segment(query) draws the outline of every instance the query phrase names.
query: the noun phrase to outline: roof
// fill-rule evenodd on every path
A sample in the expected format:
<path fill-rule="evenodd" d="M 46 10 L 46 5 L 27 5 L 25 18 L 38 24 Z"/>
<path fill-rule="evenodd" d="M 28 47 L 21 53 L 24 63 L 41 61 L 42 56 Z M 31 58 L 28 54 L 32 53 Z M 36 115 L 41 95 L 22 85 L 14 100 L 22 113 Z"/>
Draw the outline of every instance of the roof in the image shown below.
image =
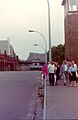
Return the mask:
<path fill-rule="evenodd" d="M 30 53 L 28 58 L 27 61 L 38 62 L 44 62 L 45 60 L 45 54 L 34 53 Z"/>
<path fill-rule="evenodd" d="M 62 3 L 63 6 L 65 2 L 65 0 L 63 0 Z"/>

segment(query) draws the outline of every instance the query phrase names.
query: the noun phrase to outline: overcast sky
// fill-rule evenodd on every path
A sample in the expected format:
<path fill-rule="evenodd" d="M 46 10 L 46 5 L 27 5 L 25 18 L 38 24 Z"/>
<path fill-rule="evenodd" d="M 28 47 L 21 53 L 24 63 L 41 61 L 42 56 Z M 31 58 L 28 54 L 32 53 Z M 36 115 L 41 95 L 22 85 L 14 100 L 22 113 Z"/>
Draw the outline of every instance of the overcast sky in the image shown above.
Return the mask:
<path fill-rule="evenodd" d="M 41 35 L 37 33 L 29 33 L 28 30 L 31 29 L 38 31 L 42 33 L 46 39 L 47 43 L 47 47 L 49 46 L 48 39 L 48 13 L 47 4 L 47 0 L 0 0 L 0 39 L 7 39 L 9 36 L 10 40 L 10 43 L 13 47 L 16 53 L 19 57 L 21 59 L 27 59 L 29 52 L 44 53 L 44 50 L 40 47 L 36 47 L 35 48 L 34 43 L 40 44 L 38 45 L 43 45 L 44 49 L 45 47 L 44 41 Z M 64 19 L 63 12 L 64 14 L 63 8 L 62 4 L 61 6 L 62 0 L 49 0 L 50 5 L 51 21 L 51 45 L 54 46 L 60 44 L 64 44 L 64 25 Z"/>

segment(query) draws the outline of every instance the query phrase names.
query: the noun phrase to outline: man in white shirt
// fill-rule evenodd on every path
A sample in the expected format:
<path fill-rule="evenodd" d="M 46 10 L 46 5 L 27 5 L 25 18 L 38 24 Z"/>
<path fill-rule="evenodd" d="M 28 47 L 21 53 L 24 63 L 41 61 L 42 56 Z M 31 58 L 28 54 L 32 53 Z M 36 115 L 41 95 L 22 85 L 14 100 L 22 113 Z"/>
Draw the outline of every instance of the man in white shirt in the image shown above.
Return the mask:
<path fill-rule="evenodd" d="M 48 66 L 49 79 L 49 82 L 50 86 L 54 86 L 54 78 L 55 66 L 53 61 L 52 60 Z"/>

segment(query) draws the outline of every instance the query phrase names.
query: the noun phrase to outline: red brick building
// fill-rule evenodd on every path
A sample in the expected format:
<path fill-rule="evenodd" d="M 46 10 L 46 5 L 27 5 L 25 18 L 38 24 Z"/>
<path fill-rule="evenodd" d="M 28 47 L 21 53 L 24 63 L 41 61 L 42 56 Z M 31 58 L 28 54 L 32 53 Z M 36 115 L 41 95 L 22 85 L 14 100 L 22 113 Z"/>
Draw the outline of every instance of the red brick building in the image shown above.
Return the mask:
<path fill-rule="evenodd" d="M 76 63 L 78 66 L 78 0 L 63 0 L 62 3 L 63 6 L 64 4 L 64 11 L 65 17 L 64 18 L 65 32 L 65 56 L 66 58 L 69 57 L 73 59 Z"/>
<path fill-rule="evenodd" d="M 11 57 L 6 55 L 0 54 L 0 71 L 15 71 L 17 69 L 18 61 L 20 61 L 16 58 Z"/>

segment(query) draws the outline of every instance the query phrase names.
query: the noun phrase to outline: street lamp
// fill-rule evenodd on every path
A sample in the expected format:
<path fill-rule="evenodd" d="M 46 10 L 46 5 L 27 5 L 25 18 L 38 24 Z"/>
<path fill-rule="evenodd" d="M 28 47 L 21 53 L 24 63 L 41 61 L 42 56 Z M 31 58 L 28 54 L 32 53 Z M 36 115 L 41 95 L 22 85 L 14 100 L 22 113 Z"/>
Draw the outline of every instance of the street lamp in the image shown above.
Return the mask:
<path fill-rule="evenodd" d="M 48 10 L 48 33 L 49 37 L 48 35 L 49 41 L 49 61 L 53 60 L 52 59 L 51 50 L 51 30 L 50 17 L 50 7 L 49 0 L 47 0 Z M 45 38 L 40 32 L 32 30 L 29 30 L 29 32 L 36 32 L 42 35 L 45 41 L 45 44 L 47 50 L 46 38 L 45 40 Z"/>
<path fill-rule="evenodd" d="M 40 33 L 40 32 L 32 30 L 29 30 L 29 32 L 36 32 L 40 34 L 44 39 L 45 45 L 45 49 L 43 47 L 43 46 L 35 44 L 35 46 L 40 46 L 45 50 L 45 59 L 45 63 L 47 63 L 47 45 L 45 37 L 44 38 L 43 34 Z M 45 76 L 44 87 L 44 107 L 43 116 L 43 120 L 46 120 L 46 78 Z M 51 59 L 50 57 L 49 60 Z M 51 55 L 50 56 L 51 58 Z"/>
<path fill-rule="evenodd" d="M 51 52 L 51 32 L 50 19 L 50 7 L 49 0 L 47 0 L 48 8 L 48 28 L 49 40 L 49 61 L 53 60 L 52 59 Z"/>
<path fill-rule="evenodd" d="M 45 50 L 45 58 L 46 60 L 45 61 L 47 64 L 47 43 L 45 38 L 43 34 L 38 31 L 32 30 L 27 30 L 30 32 L 35 32 L 39 34 L 43 37 L 45 44 L 45 49 L 43 47 L 43 46 L 35 44 L 35 46 L 40 46 Z"/>
<path fill-rule="evenodd" d="M 40 46 L 43 50 L 44 48 L 45 53 L 46 51 L 43 46 L 38 44 L 34 44 L 34 46 Z"/>
<path fill-rule="evenodd" d="M 45 52 L 45 63 L 47 63 L 47 60 L 46 51 L 43 46 L 38 44 L 34 44 L 34 46 L 40 46 Z"/>

